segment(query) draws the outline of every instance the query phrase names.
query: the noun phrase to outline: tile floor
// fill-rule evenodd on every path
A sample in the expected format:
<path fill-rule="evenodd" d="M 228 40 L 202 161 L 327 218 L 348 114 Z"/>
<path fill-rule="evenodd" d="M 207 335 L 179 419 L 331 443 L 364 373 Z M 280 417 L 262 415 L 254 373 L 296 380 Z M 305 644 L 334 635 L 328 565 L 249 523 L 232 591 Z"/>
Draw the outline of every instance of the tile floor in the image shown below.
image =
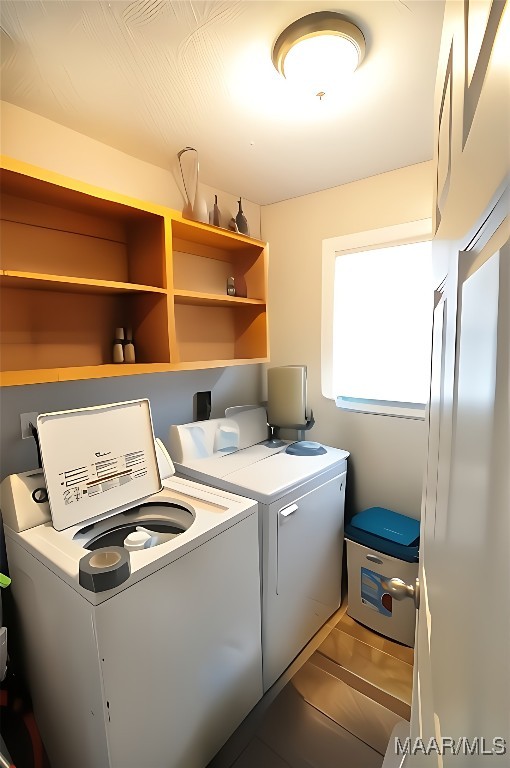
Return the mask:
<path fill-rule="evenodd" d="M 394 726 L 400 719 L 409 719 L 411 698 L 413 663 L 413 650 L 382 637 L 352 620 L 342 607 L 317 634 L 296 660 L 268 692 L 241 725 L 207 768 L 364 768 L 381 768 L 385 750 Z"/>

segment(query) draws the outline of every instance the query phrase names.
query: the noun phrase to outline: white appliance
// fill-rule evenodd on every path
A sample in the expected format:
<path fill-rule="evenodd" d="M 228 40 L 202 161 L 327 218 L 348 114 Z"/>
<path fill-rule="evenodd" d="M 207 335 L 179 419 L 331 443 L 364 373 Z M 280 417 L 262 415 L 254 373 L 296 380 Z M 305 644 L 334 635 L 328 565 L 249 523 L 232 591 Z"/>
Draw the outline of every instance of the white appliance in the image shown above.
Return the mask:
<path fill-rule="evenodd" d="M 353 619 L 387 637 L 414 648 L 415 640 L 416 608 L 413 600 L 395 600 L 388 591 L 387 583 L 389 579 L 398 578 L 406 584 L 414 585 L 418 576 L 418 564 L 394 557 L 347 539 L 348 605 L 347 613 Z"/>
<path fill-rule="evenodd" d="M 293 455 L 287 452 L 290 443 L 275 446 L 264 441 L 267 436 L 267 417 L 265 408 L 251 407 L 227 409 L 225 418 L 172 426 L 170 430 L 170 451 L 178 473 L 223 490 L 231 491 L 257 500 L 259 504 L 259 530 L 261 546 L 263 680 L 265 691 L 271 686 L 315 633 L 340 605 L 342 567 L 344 503 L 348 452 L 303 441 L 293 445 L 299 448 L 310 446 L 313 455 Z"/>
<path fill-rule="evenodd" d="M 173 476 L 171 460 L 160 449 L 156 457 L 148 400 L 39 416 L 38 423 L 44 469 L 7 477 L 1 485 L 1 502 L 13 594 L 19 616 L 27 672 L 36 717 L 53 768 L 203 768 L 262 695 L 259 556 L 257 508 L 252 501 Z M 128 535 L 135 549 L 128 551 L 121 545 Z M 157 457 L 166 477 L 161 485 Z"/>

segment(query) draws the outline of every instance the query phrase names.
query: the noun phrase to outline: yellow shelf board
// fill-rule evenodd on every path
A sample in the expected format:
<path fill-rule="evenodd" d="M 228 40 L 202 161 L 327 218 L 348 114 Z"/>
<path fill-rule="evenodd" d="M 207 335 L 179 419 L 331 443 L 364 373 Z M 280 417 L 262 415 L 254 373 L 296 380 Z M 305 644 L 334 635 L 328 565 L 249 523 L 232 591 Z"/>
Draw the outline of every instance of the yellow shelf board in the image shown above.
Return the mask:
<path fill-rule="evenodd" d="M 190 240 L 195 243 L 225 250 L 240 250 L 245 246 L 254 246 L 258 249 L 262 249 L 267 245 L 263 241 L 222 228 L 186 219 L 180 214 L 170 210 L 171 218 L 172 233 L 174 237 L 184 240 Z"/>
<path fill-rule="evenodd" d="M 19 181 L 5 189 L 15 194 L 24 194 L 26 188 L 30 191 L 34 189 L 34 181 L 52 185 L 53 189 L 53 195 L 58 199 L 59 193 L 63 203 L 70 197 L 82 195 L 86 195 L 90 200 L 94 198 L 98 201 L 99 206 L 104 206 L 111 211 L 117 210 L 120 215 L 126 214 L 133 215 L 155 214 L 162 217 L 171 212 L 169 208 L 98 187 L 86 182 L 71 178 L 53 171 L 45 169 L 5 155 L 0 155 L 0 168 L 18 174 Z"/>
<path fill-rule="evenodd" d="M 53 368 L 49 369 L 22 370 L 6 371 L 0 372 L 0 386 L 14 386 L 56 382 L 58 381 L 58 369 Z"/>
<path fill-rule="evenodd" d="M 33 370 L 7 371 L 0 373 L 0 385 L 5 386 L 13 386 L 27 384 L 69 381 L 87 379 L 94 379 L 141 374 L 164 372 L 175 369 L 174 365 L 168 363 L 116 364 L 114 363 L 94 366 L 80 366 Z"/>
<path fill-rule="evenodd" d="M 254 305 L 264 307 L 266 302 L 264 300 L 216 294 L 212 294 L 179 289 L 174 291 L 174 297 L 175 303 L 199 306 L 221 306 L 225 307 L 232 306 Z"/>
<path fill-rule="evenodd" d="M 191 361 L 184 361 L 173 365 L 172 370 L 180 371 L 209 369 L 212 368 L 221 368 L 244 365 L 265 363 L 269 362 L 269 357 L 261 357 L 259 358 L 240 358 L 221 360 Z"/>
<path fill-rule="evenodd" d="M 241 358 L 237 359 L 193 361 L 174 363 L 109 364 L 94 366 L 85 366 L 0 372 L 0 386 L 16 386 L 34 384 L 106 378 L 124 376 L 196 370 L 227 367 L 268 362 L 270 358 Z"/>
<path fill-rule="evenodd" d="M 168 363 L 145 363 L 125 364 L 127 363 L 115 364 L 111 363 L 97 366 L 87 366 L 67 367 L 58 369 L 58 381 L 67 381 L 85 379 L 92 379 L 152 373 L 165 372 L 172 369 L 172 364 Z"/>
<path fill-rule="evenodd" d="M 166 289 L 138 284 L 77 277 L 19 271 L 5 270 L 0 275 L 0 286 L 6 287 L 61 291 L 76 293 L 103 293 L 112 294 L 130 292 L 145 292 L 161 294 L 167 293 Z"/>

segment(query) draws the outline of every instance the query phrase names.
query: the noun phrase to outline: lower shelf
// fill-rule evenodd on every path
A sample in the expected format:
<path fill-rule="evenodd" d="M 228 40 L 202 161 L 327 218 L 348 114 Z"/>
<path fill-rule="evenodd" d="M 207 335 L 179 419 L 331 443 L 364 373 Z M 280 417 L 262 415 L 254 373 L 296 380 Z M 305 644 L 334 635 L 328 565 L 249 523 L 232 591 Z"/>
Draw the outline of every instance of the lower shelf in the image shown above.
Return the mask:
<path fill-rule="evenodd" d="M 75 293 L 67 291 L 20 288 L 16 285 L 3 285 L 0 306 L 0 358 L 3 371 L 0 375 L 0 384 L 7 386 L 113 377 L 160 372 L 222 367 L 267 361 L 267 324 L 265 304 L 227 300 L 227 305 L 202 305 L 175 304 L 175 338 L 167 293 Z M 114 333 L 116 327 L 130 327 L 133 332 L 137 364 L 116 364 L 111 363 Z"/>
<path fill-rule="evenodd" d="M 175 320 L 177 347 L 176 353 L 178 362 L 183 363 L 199 360 L 204 361 L 210 360 L 267 358 L 267 317 L 264 305 L 243 305 L 232 307 L 175 305 Z"/>
<path fill-rule="evenodd" d="M 93 368 L 112 361 L 113 343 L 116 327 L 130 327 L 133 332 L 138 363 L 170 363 L 170 346 L 168 332 L 168 309 L 167 296 L 156 293 L 126 294 L 99 294 L 33 290 L 9 286 L 2 289 L 0 307 L 0 354 L 3 370 L 26 375 L 30 379 L 30 371 Z M 44 380 L 54 380 L 49 372 Z"/>
<path fill-rule="evenodd" d="M 258 364 L 268 362 L 268 358 L 242 358 L 238 359 L 223 359 L 174 363 L 117 364 L 111 364 L 91 366 L 11 371 L 0 372 L 0 386 L 16 386 L 33 384 L 106 378 L 124 376 L 159 373 L 198 370 L 252 364 Z"/>

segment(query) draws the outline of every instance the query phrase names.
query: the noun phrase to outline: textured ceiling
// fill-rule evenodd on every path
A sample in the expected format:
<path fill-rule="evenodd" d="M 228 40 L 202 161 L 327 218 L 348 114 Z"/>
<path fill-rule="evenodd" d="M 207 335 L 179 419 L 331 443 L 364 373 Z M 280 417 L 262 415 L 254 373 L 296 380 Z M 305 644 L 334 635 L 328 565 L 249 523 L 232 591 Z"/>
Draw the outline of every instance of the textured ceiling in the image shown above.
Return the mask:
<path fill-rule="evenodd" d="M 188 144 L 198 148 L 202 182 L 262 204 L 269 203 L 324 189 L 432 158 L 433 97 L 443 9 L 443 0 L 348 0 L 342 3 L 244 0 L 236 2 L 171 2 L 164 0 L 137 0 L 133 2 L 92 0 L 44 1 L 1 0 L 2 98 L 146 161 L 171 169 L 175 164 L 177 151 Z M 348 16 L 363 30 L 367 43 L 366 59 L 341 94 L 322 99 L 296 91 L 273 68 L 270 56 L 274 40 L 288 23 L 316 10 L 337 10 Z"/>

